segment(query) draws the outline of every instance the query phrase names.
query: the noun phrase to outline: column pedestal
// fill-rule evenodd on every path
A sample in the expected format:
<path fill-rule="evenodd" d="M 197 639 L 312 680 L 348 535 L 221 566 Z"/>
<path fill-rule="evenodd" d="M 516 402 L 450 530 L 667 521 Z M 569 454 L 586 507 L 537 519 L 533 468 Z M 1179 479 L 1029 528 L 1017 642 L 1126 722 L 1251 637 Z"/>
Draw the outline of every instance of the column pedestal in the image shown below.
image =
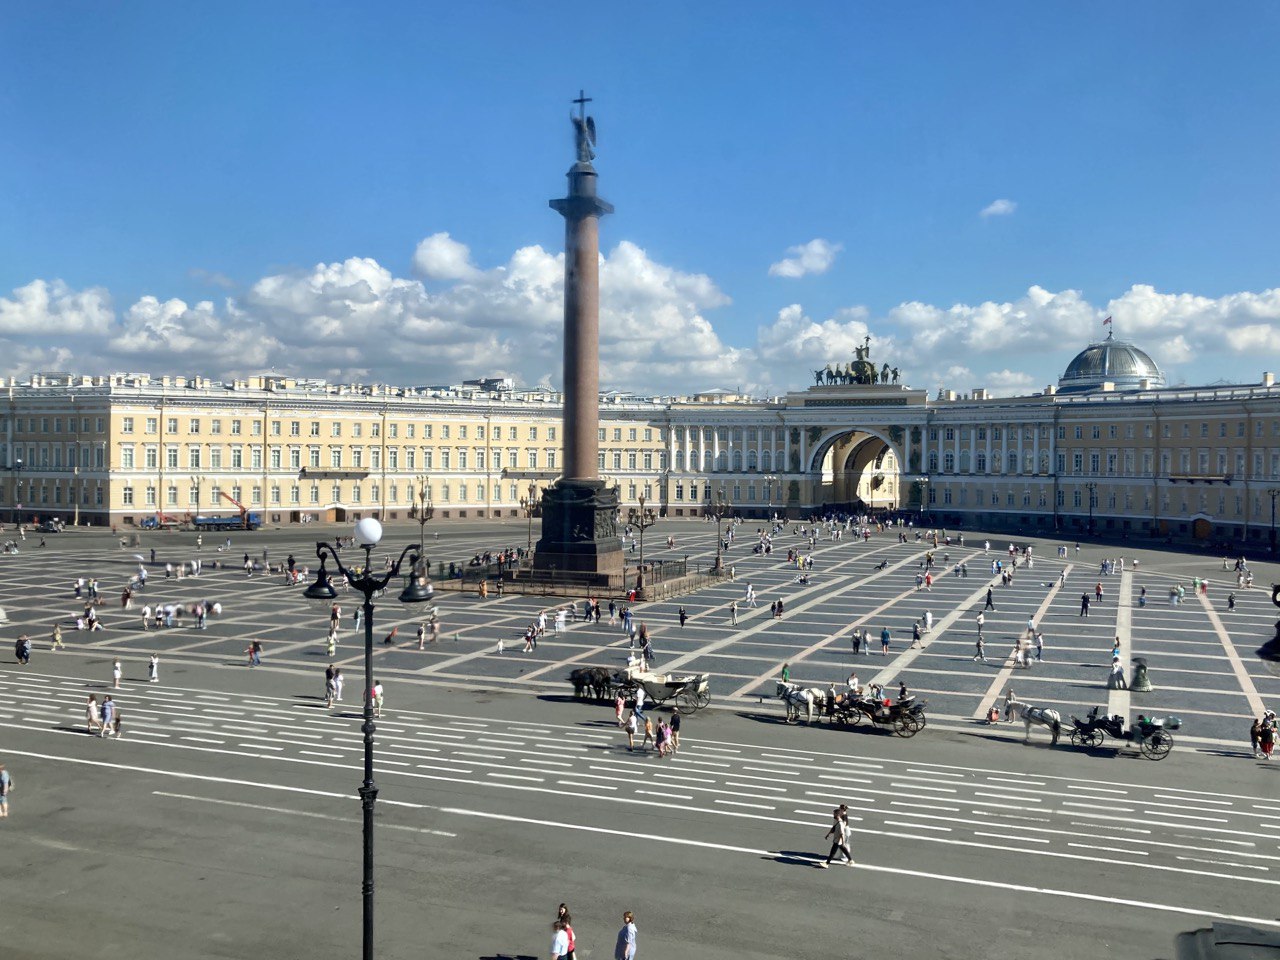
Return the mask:
<path fill-rule="evenodd" d="M 542 499 L 542 535 L 535 548 L 534 571 L 539 578 L 563 579 L 567 583 L 601 587 L 623 587 L 624 553 L 617 532 L 617 514 L 619 503 L 616 490 L 600 480 L 561 479 L 544 491 Z"/>

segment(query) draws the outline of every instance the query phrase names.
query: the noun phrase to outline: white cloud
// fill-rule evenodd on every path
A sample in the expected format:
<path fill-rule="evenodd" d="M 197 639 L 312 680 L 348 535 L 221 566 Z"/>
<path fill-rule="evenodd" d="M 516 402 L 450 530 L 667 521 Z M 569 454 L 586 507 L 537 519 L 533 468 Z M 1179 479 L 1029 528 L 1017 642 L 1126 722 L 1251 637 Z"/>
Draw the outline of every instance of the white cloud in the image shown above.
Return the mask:
<path fill-rule="evenodd" d="M 825 273 L 831 266 L 836 256 L 843 248 L 841 244 L 836 244 L 821 238 L 817 238 L 805 244 L 791 247 L 787 249 L 785 258 L 772 264 L 768 271 L 769 275 L 787 278 L 799 278 L 807 275 Z"/>
<path fill-rule="evenodd" d="M 996 216 L 1004 216 L 1013 214 L 1017 208 L 1017 203 L 1011 200 L 1002 198 L 995 200 L 980 211 L 979 215 L 984 218 Z"/>
<path fill-rule="evenodd" d="M 848 363 L 870 335 L 872 361 L 901 369 L 903 384 L 965 391 L 981 385 L 998 394 L 1025 393 L 1056 381 L 1075 351 L 1104 335 L 1100 320 L 1110 313 L 1116 337 L 1135 340 L 1163 366 L 1170 381 L 1207 382 L 1224 376 L 1255 380 L 1280 348 L 1280 289 L 1212 296 L 1162 292 L 1142 283 L 1097 306 L 1075 290 L 1051 291 L 1036 285 L 1014 300 L 941 305 L 909 300 L 880 313 L 856 304 L 812 317 L 800 303 L 789 304 L 737 343 L 726 341 L 718 324 L 733 303 L 712 277 L 657 262 L 632 242 L 623 241 L 601 258 L 601 387 L 664 395 L 722 385 L 770 395 L 811 385 L 814 371 Z M 0 298 L 0 347 L 14 376 L 53 368 L 85 373 L 138 370 L 234 377 L 269 369 L 337 380 L 405 384 L 446 383 L 483 375 L 509 375 L 524 384 L 561 384 L 563 255 L 528 245 L 493 267 L 473 264 L 464 244 L 450 239 L 433 250 L 453 249 L 454 280 L 444 280 L 445 260 L 434 259 L 431 290 L 418 278 L 400 277 L 373 259 L 356 257 L 261 277 L 240 296 L 195 302 L 146 295 L 118 313 L 104 288 L 72 289 L 59 280 L 35 280 Z"/>
<path fill-rule="evenodd" d="M 469 246 L 452 239 L 448 232 L 439 232 L 421 241 L 416 248 L 413 258 L 414 271 L 419 275 L 433 280 L 468 280 L 479 276 L 480 271 L 471 263 Z"/>
<path fill-rule="evenodd" d="M 61 280 L 46 281 L 37 279 L 13 291 L 12 299 L 0 297 L 0 336 L 91 334 L 101 334 L 107 330 L 113 315 L 109 294 L 101 288 L 94 287 L 79 291 L 72 290 Z"/>

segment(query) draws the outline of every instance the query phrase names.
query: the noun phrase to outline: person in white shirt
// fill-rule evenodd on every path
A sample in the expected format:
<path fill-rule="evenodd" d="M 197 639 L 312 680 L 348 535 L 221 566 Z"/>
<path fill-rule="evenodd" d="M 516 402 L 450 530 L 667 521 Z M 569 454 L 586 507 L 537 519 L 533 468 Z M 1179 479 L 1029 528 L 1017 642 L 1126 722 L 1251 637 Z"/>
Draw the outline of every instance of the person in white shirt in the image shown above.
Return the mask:
<path fill-rule="evenodd" d="M 553 937 L 551 948 L 551 956 L 552 960 L 563 960 L 568 957 L 569 943 L 568 936 L 561 921 L 557 920 L 552 923 Z"/>

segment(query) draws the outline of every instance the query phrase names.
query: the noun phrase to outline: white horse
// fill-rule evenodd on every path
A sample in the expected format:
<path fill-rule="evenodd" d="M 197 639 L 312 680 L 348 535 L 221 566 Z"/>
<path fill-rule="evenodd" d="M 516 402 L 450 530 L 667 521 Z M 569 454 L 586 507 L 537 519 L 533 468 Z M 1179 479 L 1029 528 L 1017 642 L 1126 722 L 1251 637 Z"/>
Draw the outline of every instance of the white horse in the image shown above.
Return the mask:
<path fill-rule="evenodd" d="M 825 703 L 827 691 L 817 688 L 803 688 L 800 684 L 781 681 L 777 681 L 776 696 L 784 701 L 786 705 L 788 722 L 798 722 L 800 710 L 803 706 L 806 716 L 806 723 L 811 724 L 813 720 L 814 703 Z"/>
<path fill-rule="evenodd" d="M 1061 731 L 1061 715 L 1055 710 L 1033 706 L 1015 699 L 1006 702 L 1005 713 L 1006 721 L 1015 717 L 1024 722 L 1026 731 L 1024 742 L 1030 742 L 1030 730 L 1033 723 L 1044 726 L 1050 730 L 1052 738 L 1051 745 L 1056 745 L 1059 739 Z"/>

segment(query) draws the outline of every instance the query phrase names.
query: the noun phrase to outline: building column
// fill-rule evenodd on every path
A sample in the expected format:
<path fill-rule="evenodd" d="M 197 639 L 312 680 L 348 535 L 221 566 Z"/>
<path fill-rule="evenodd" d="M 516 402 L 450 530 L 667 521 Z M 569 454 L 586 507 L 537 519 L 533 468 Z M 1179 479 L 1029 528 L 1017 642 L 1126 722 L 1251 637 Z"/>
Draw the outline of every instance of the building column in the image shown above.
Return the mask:
<path fill-rule="evenodd" d="M 921 449 L 920 453 L 921 461 L 921 468 L 920 473 L 926 476 L 929 472 L 929 450 L 928 421 L 926 416 L 921 425 Z"/>
<path fill-rule="evenodd" d="M 720 449 L 720 440 L 719 435 L 720 431 L 720 427 L 712 427 L 712 471 L 719 471 Z"/>
<path fill-rule="evenodd" d="M 977 441 L 976 434 L 977 428 L 977 424 L 975 423 L 970 425 L 970 446 L 969 444 L 970 460 L 969 469 L 968 473 L 972 474 L 976 472 L 976 463 Z"/>
<path fill-rule="evenodd" d="M 902 447 L 903 460 L 899 464 L 899 477 L 901 478 L 911 472 L 911 466 L 912 442 L 911 435 L 913 427 L 910 423 L 904 427 L 904 439 Z"/>
<path fill-rule="evenodd" d="M 986 428 L 985 453 L 986 463 L 986 474 L 990 475 L 993 471 L 992 456 L 992 427 L 988 425 Z"/>
<path fill-rule="evenodd" d="M 1033 457 L 1033 470 L 1031 471 L 1033 475 L 1038 475 L 1040 462 L 1039 459 L 1040 445 L 1040 423 L 1033 425 L 1033 443 L 1032 447 Z"/>
<path fill-rule="evenodd" d="M 1024 451 L 1023 444 L 1024 440 L 1025 424 L 1018 424 L 1017 448 L 1018 468 L 1017 473 L 1020 475 L 1025 472 L 1024 465 Z"/>
<path fill-rule="evenodd" d="M 960 448 L 961 428 L 958 424 L 953 426 L 953 455 L 955 472 L 958 473 L 960 465 Z"/>

